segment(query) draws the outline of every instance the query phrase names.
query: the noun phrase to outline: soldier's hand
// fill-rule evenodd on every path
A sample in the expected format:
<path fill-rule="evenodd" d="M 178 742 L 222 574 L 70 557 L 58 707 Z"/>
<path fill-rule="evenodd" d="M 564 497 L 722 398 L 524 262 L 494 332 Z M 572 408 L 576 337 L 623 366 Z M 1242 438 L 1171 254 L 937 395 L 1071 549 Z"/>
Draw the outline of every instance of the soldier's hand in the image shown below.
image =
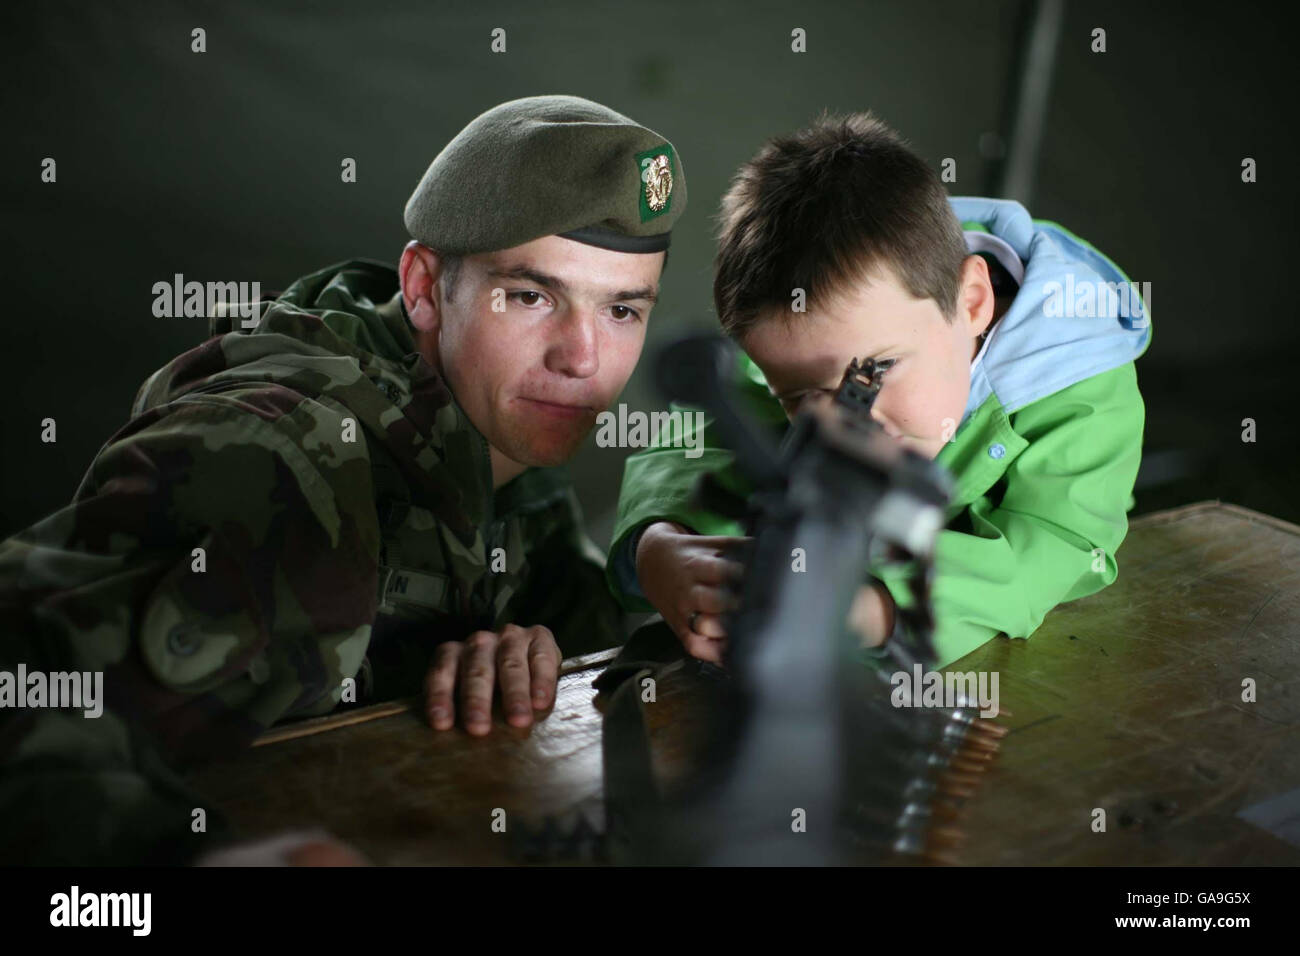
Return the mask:
<path fill-rule="evenodd" d="M 206 854 L 195 861 L 196 866 L 366 866 L 371 863 L 356 850 L 322 831 L 305 831 L 284 833 L 267 839 L 234 845 Z"/>
<path fill-rule="evenodd" d="M 742 537 L 696 535 L 682 525 L 670 522 L 658 522 L 646 528 L 639 541 L 636 556 L 636 571 L 641 590 L 660 613 L 690 654 L 697 658 L 721 664 L 726 635 L 722 614 L 735 605 L 728 583 L 740 579 L 743 568 L 737 559 L 739 551 L 750 539 Z"/>
<path fill-rule="evenodd" d="M 522 728 L 532 725 L 535 711 L 544 712 L 554 704 L 561 659 L 561 653 L 551 631 L 543 626 L 523 627 L 508 624 L 499 634 L 489 631 L 477 631 L 464 642 L 445 642 L 438 647 L 433 665 L 426 675 L 426 712 L 431 726 L 438 730 L 450 729 L 455 723 L 457 703 L 468 733 L 481 737 L 490 731 L 493 696 L 498 685 L 503 710 L 510 725 Z"/>

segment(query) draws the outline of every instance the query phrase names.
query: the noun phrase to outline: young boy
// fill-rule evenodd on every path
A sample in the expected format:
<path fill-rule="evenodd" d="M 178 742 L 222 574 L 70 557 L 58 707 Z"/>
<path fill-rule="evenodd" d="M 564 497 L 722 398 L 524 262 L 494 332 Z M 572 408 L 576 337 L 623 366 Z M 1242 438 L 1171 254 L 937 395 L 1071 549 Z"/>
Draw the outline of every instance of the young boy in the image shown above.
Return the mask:
<path fill-rule="evenodd" d="M 944 667 L 998 635 L 1028 638 L 1054 606 L 1098 591 L 1114 581 L 1141 453 L 1144 411 L 1133 365 L 1151 340 L 1150 320 L 1136 287 L 1110 260 L 1057 224 L 1035 220 L 1015 201 L 948 197 L 937 175 L 886 125 L 867 113 L 824 118 L 791 136 L 772 140 L 740 169 L 722 202 L 714 294 L 719 323 L 744 351 L 737 375 L 762 418 L 782 426 L 803 404 L 832 395 L 849 360 L 871 358 L 887 367 L 872 415 L 890 437 L 948 468 L 955 486 L 935 555 L 936 666 Z M 728 452 L 706 442 L 706 452 L 693 460 L 663 443 L 627 461 L 607 575 L 614 593 L 629 610 L 658 610 L 695 657 L 721 662 L 725 640 L 726 580 L 740 570 L 729 555 L 741 530 L 736 523 L 692 507 L 691 492 L 700 473 L 720 470 L 723 482 L 742 488 Z M 908 600 L 898 567 L 873 567 L 853 612 L 866 646 L 882 646 L 894 629 L 896 601 Z"/>

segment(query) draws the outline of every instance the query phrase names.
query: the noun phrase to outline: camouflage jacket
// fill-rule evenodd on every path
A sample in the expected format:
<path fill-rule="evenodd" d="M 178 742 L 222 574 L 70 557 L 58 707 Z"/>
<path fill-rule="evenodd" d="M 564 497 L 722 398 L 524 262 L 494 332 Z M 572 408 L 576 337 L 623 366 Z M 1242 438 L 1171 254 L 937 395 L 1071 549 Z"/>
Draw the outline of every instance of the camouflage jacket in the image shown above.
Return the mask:
<path fill-rule="evenodd" d="M 0 709 L 0 861 L 57 863 L 184 862 L 226 836 L 219 814 L 185 789 L 172 769 L 244 745 L 276 722 L 327 713 L 342 705 L 415 695 L 436 643 L 508 623 L 549 625 L 566 656 L 622 642 L 622 616 L 604 583 L 603 556 L 585 536 L 574 492 L 561 470 L 531 469 L 493 492 L 487 444 L 416 349 L 392 267 L 355 259 L 302 278 L 276 299 L 260 304 L 261 320 L 250 333 L 232 319 L 213 318 L 214 336 L 156 371 L 139 390 L 129 422 L 101 448 L 69 505 L 0 545 L 0 671 L 103 672 L 104 710 L 97 719 L 69 709 Z M 207 807 L 208 834 L 192 832 L 193 808 Z"/>

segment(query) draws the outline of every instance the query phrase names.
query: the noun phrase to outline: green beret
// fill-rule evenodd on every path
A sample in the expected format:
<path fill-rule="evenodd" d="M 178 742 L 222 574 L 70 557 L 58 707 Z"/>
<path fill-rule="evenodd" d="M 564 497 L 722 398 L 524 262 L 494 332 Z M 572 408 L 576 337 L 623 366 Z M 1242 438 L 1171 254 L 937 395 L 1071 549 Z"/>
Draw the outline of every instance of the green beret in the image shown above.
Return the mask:
<path fill-rule="evenodd" d="M 662 136 L 595 102 L 574 96 L 550 95 L 518 99 L 498 105 L 475 118 L 433 160 L 405 206 L 404 222 L 412 238 L 442 253 L 462 255 L 510 248 L 543 236 L 557 235 L 620 252 L 656 252 L 668 248 L 671 226 L 686 207 L 686 186 L 680 159 L 671 143 Z"/>

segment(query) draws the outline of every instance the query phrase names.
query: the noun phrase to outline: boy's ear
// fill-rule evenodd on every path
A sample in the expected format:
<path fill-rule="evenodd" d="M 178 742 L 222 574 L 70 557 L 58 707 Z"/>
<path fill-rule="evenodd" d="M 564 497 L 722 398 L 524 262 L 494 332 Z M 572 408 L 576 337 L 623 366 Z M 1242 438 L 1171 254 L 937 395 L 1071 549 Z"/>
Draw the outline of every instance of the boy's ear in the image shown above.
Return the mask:
<path fill-rule="evenodd" d="M 988 329 L 995 311 L 996 301 L 987 263 L 980 255 L 972 254 L 967 256 L 963 263 L 957 300 L 957 319 L 968 324 L 973 338 Z"/>
<path fill-rule="evenodd" d="M 403 250 L 399 266 L 399 277 L 404 304 L 412 325 L 421 332 L 429 334 L 436 339 L 441 319 L 440 308 L 436 292 L 437 283 L 441 270 L 442 261 L 437 252 L 416 241 L 410 241 Z"/>

